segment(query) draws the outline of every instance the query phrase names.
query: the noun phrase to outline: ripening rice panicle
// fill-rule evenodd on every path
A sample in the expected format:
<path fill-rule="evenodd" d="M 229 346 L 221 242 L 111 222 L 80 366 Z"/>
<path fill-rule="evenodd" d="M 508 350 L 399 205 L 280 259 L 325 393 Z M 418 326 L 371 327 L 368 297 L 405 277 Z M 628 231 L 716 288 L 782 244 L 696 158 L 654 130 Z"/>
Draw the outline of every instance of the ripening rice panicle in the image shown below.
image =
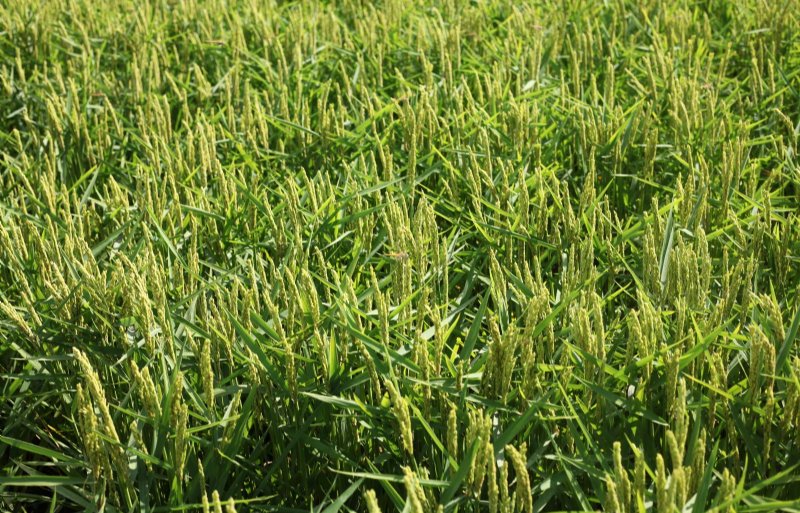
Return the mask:
<path fill-rule="evenodd" d="M 714 387 L 710 395 L 709 400 L 708 417 L 710 425 L 713 429 L 717 421 L 717 408 L 719 401 L 719 395 L 716 390 L 727 390 L 727 373 L 719 353 L 715 352 L 708 356 L 708 365 L 711 385 Z"/>
<path fill-rule="evenodd" d="M 674 303 L 675 316 L 673 332 L 673 336 L 676 341 L 681 342 L 678 346 L 680 352 L 682 353 L 689 349 L 691 345 L 692 334 L 689 330 L 687 316 L 691 313 L 686 299 L 682 297 L 678 297 Z M 693 361 L 690 370 L 693 371 L 695 366 Z"/>
<path fill-rule="evenodd" d="M 736 265 L 732 267 L 723 265 L 725 269 L 722 279 L 722 284 L 720 296 L 715 308 L 713 318 L 714 322 L 719 322 L 724 319 L 728 318 L 734 305 L 739 297 L 746 270 L 746 265 L 743 261 L 739 261 Z M 723 255 L 723 260 L 727 260 L 727 246 Z M 743 313 L 747 309 L 742 309 Z"/>
<path fill-rule="evenodd" d="M 772 392 L 775 370 L 775 348 L 761 329 L 757 326 L 753 326 L 753 330 L 750 342 L 748 386 L 750 400 L 755 404 L 760 403 L 762 395 L 767 391 Z"/>
<path fill-rule="evenodd" d="M 524 398 L 533 398 L 540 388 L 540 385 L 536 360 L 537 356 L 533 347 L 533 341 L 526 337 L 521 337 L 519 342 L 521 353 L 520 361 L 523 371 L 522 380 L 520 388 Z"/>
<path fill-rule="evenodd" d="M 487 481 L 487 498 L 489 505 L 489 509 L 490 513 L 498 513 L 500 506 L 500 491 L 497 480 L 497 464 L 492 445 L 490 450 L 486 451 Z"/>
<path fill-rule="evenodd" d="M 119 477 L 127 486 L 128 482 L 128 469 L 127 460 L 122 449 L 122 445 L 112 418 L 110 412 L 109 406 L 106 400 L 105 393 L 98 375 L 95 371 L 86 355 L 77 348 L 73 348 L 73 355 L 78 362 L 84 376 L 84 380 L 94 402 L 100 412 L 103 423 L 102 426 L 105 433 L 112 441 L 112 445 L 106 444 L 106 446 L 111 455 L 111 460 L 115 466 Z"/>
<path fill-rule="evenodd" d="M 396 257 L 391 267 L 392 287 L 393 296 L 391 300 L 394 304 L 399 305 L 411 295 L 412 269 L 412 263 L 409 255 L 413 253 L 414 243 L 410 228 L 411 224 L 409 217 L 407 204 L 403 197 L 392 199 L 388 206 L 386 218 L 384 222 L 389 234 L 389 246 Z M 409 314 L 409 309 L 404 309 L 399 312 L 403 321 Z M 389 298 L 386 299 L 388 309 Z"/>
<path fill-rule="evenodd" d="M 361 340 L 355 337 L 354 342 L 368 371 L 372 391 L 374 400 L 378 400 L 382 397 L 381 384 L 379 376 L 373 359 L 367 348 Z"/>
<path fill-rule="evenodd" d="M 655 485 L 656 504 L 658 513 L 671 513 L 672 504 L 668 501 L 669 499 L 667 485 L 667 476 L 664 461 L 662 455 L 657 453 L 656 460 Z"/>
<path fill-rule="evenodd" d="M 646 281 L 646 291 L 652 296 L 656 297 L 660 295 L 661 289 L 659 278 L 660 272 L 656 248 L 656 242 L 653 230 L 652 225 L 648 222 L 644 237 L 643 256 L 643 271 Z"/>
<path fill-rule="evenodd" d="M 296 275 L 291 266 L 288 266 L 284 271 L 282 279 L 283 286 L 282 293 L 282 298 L 287 311 L 286 320 L 286 325 L 291 328 L 297 319 L 298 310 L 302 307 L 303 302 L 303 298 L 299 290 L 297 282 Z M 291 254 L 293 262 L 297 263 L 299 259 L 296 251 Z"/>
<path fill-rule="evenodd" d="M 203 343 L 200 359 L 200 370 L 203 392 L 206 403 L 213 411 L 214 399 L 214 372 L 212 366 L 211 359 L 210 342 L 206 339 Z"/>
<path fill-rule="evenodd" d="M 202 495 L 206 496 L 207 491 L 206 490 L 206 476 L 205 467 L 202 461 L 198 458 L 196 461 L 197 467 L 197 481 L 199 482 Z"/>
<path fill-rule="evenodd" d="M 151 331 L 155 324 L 155 319 L 152 312 L 150 299 L 147 291 L 147 287 L 144 279 L 138 271 L 138 266 L 132 262 L 123 254 L 119 252 L 118 257 L 122 265 L 118 270 L 126 269 L 120 281 L 121 281 L 125 289 L 124 297 L 130 310 L 136 316 L 143 335 L 148 353 L 152 354 L 156 354 L 156 343 Z"/>
<path fill-rule="evenodd" d="M 666 297 L 675 302 L 683 300 L 693 307 L 698 307 L 701 301 L 701 279 L 697 256 L 692 246 L 686 243 L 681 233 L 677 232 L 675 236 L 675 244 L 671 253 L 665 293 Z"/>
<path fill-rule="evenodd" d="M 284 331 L 283 322 L 281 318 L 280 311 L 277 306 L 272 300 L 269 295 L 265 295 L 264 300 L 266 304 L 267 310 L 273 323 L 273 327 L 278 335 L 278 337 L 282 340 L 286 338 L 286 332 Z"/>
<path fill-rule="evenodd" d="M 714 508 L 715 513 L 735 513 L 736 509 L 736 502 L 731 499 L 736 495 L 736 478 L 731 474 L 727 468 L 724 468 L 722 474 L 717 494 L 717 503 L 722 505 Z"/>
<path fill-rule="evenodd" d="M 618 496 L 617 486 L 613 476 L 607 473 L 605 478 L 606 484 L 606 494 L 604 511 L 611 513 L 622 513 L 625 511 L 622 506 Z"/>
<path fill-rule="evenodd" d="M 432 369 L 429 352 L 429 347 L 427 341 L 423 339 L 423 334 L 426 322 L 426 314 L 428 314 L 429 307 L 427 305 L 429 297 L 429 289 L 424 287 L 421 293 L 420 305 L 417 309 L 416 329 L 413 350 L 415 361 L 420 368 L 422 380 L 429 380 Z"/>
<path fill-rule="evenodd" d="M 780 307 L 774 296 L 763 294 L 759 296 L 759 301 L 762 311 L 765 312 L 768 317 L 770 330 L 774 337 L 774 345 L 780 347 L 784 343 L 786 336 L 783 320 Z"/>
<path fill-rule="evenodd" d="M 328 360 L 329 344 L 334 343 L 328 340 L 320 333 L 319 329 L 314 328 L 313 340 L 320 366 L 321 372 L 326 383 L 329 382 L 329 367 Z"/>
<path fill-rule="evenodd" d="M 37 339 L 35 334 L 27 322 L 12 305 L 0 297 L 0 310 L 6 317 L 14 322 L 25 334 L 29 340 L 34 341 Z"/>
<path fill-rule="evenodd" d="M 635 361 L 635 358 L 641 358 L 645 356 L 647 350 L 641 323 L 639 320 L 639 312 L 636 310 L 632 310 L 628 316 L 627 320 L 628 328 L 628 333 L 626 349 L 626 361 Z"/>
<path fill-rule="evenodd" d="M 172 415 L 172 427 L 175 432 L 174 446 L 173 451 L 175 470 L 175 474 L 178 482 L 183 482 L 188 440 L 187 427 L 188 429 L 188 406 L 180 399 L 173 404 Z"/>
<path fill-rule="evenodd" d="M 688 497 L 688 491 L 686 487 L 687 481 L 685 469 L 682 467 L 675 470 L 670 477 L 670 500 L 674 507 L 682 511 Z"/>
<path fill-rule="evenodd" d="M 411 513 L 426 513 L 427 501 L 423 490 L 416 475 L 414 473 L 410 468 L 406 466 L 403 469 L 406 492 L 411 507 L 410 509 Z"/>
<path fill-rule="evenodd" d="M 214 508 L 214 513 L 223 513 L 222 507 L 222 503 L 219 492 L 215 489 L 212 493 L 212 504 Z"/>
<path fill-rule="evenodd" d="M 792 361 L 790 367 L 790 375 L 792 379 L 787 385 L 785 404 L 783 413 L 780 425 L 781 425 L 780 431 L 785 439 L 800 441 L 800 358 L 796 357 Z"/>
<path fill-rule="evenodd" d="M 294 350 L 288 339 L 283 339 L 283 349 L 285 356 L 285 362 L 286 366 L 285 371 L 285 375 L 287 379 L 288 388 L 293 399 L 297 397 L 298 388 L 296 362 Z"/>
<path fill-rule="evenodd" d="M 378 281 L 373 269 L 371 269 L 371 280 L 380 322 L 381 336 L 381 340 L 386 347 L 390 347 L 389 334 L 390 330 L 389 321 L 389 306 L 387 298 L 380 290 Z"/>
<path fill-rule="evenodd" d="M 516 506 L 515 511 L 522 513 L 533 513 L 533 508 L 532 489 L 527 467 L 527 447 L 524 442 L 518 450 L 511 445 L 506 445 L 505 450 L 509 457 L 516 473 L 516 485 L 514 493 Z"/>
<path fill-rule="evenodd" d="M 513 497 L 509 490 L 509 467 L 510 465 L 508 461 L 502 461 L 503 464 L 499 466 L 498 477 L 499 496 L 498 511 L 501 513 L 513 513 L 514 504 L 512 502 Z"/>
<path fill-rule="evenodd" d="M 314 328 L 318 328 L 321 322 L 320 313 L 320 305 L 319 298 L 316 286 L 306 267 L 301 275 L 302 286 L 308 303 L 307 307 L 311 316 Z"/>
<path fill-rule="evenodd" d="M 424 277 L 427 273 L 430 262 L 430 255 L 434 248 L 438 248 L 438 233 L 433 210 L 426 199 L 423 196 L 418 202 L 415 214 L 412 223 L 412 256 L 418 278 Z"/>
<path fill-rule="evenodd" d="M 391 380 L 386 380 L 385 385 L 388 392 L 399 428 L 403 447 L 408 455 L 413 455 L 414 450 L 413 447 L 413 434 L 410 414 L 408 405 L 405 398 L 401 396 L 394 384 Z"/>
<path fill-rule="evenodd" d="M 688 489 L 692 491 L 698 491 L 699 486 L 705 471 L 706 459 L 706 446 L 707 432 L 705 428 L 703 428 L 697 440 L 694 450 L 693 462 L 690 471 L 690 475 L 691 479 L 688 484 Z"/>
<path fill-rule="evenodd" d="M 221 448 L 225 448 L 231 443 L 236 430 L 236 423 L 229 422 L 225 424 L 219 444 Z M 234 418 L 240 413 L 242 406 L 242 401 L 241 403 L 242 391 L 237 391 L 230 400 L 227 409 L 228 414 Z"/>
<path fill-rule="evenodd" d="M 613 447 L 614 474 L 613 479 L 616 489 L 617 500 L 622 511 L 630 511 L 633 505 L 632 500 L 633 489 L 627 471 L 623 466 L 622 460 L 621 445 L 619 442 L 614 442 Z"/>
<path fill-rule="evenodd" d="M 491 430 L 491 419 L 488 415 L 484 415 L 483 410 L 472 410 L 468 412 L 469 423 L 467 427 L 465 439 L 465 451 L 471 450 L 474 447 L 475 452 L 466 481 L 466 486 L 470 494 L 476 498 L 480 496 L 486 469 L 484 456 L 487 445 L 491 446 L 490 436 Z"/>
<path fill-rule="evenodd" d="M 762 469 L 762 471 L 765 475 L 769 473 L 773 440 L 772 436 L 776 405 L 774 394 L 772 388 L 766 388 L 766 399 L 764 407 L 764 414 L 762 427 L 763 431 Z"/>
<path fill-rule="evenodd" d="M 145 443 L 143 439 L 142 434 L 139 428 L 137 421 L 132 421 L 129 425 L 129 429 L 135 446 L 137 450 L 141 451 L 144 455 L 149 456 L 149 452 Z M 144 462 L 148 472 L 151 472 L 153 468 L 153 463 L 148 459 Z"/>
<path fill-rule="evenodd" d="M 100 480 L 102 471 L 107 471 L 107 479 L 111 478 L 111 471 L 108 463 L 108 459 L 102 447 L 101 441 L 98 434 L 99 430 L 96 416 L 92 402 L 87 391 L 86 391 L 79 382 L 77 386 L 76 397 L 76 407 L 78 414 L 79 424 L 78 424 L 83 440 L 84 453 L 90 465 L 92 471 L 92 475 L 95 480 Z"/>
<path fill-rule="evenodd" d="M 439 306 L 434 304 L 430 310 L 430 314 L 433 319 L 434 335 L 434 346 L 433 369 L 434 375 L 440 375 L 442 368 L 442 360 L 444 356 L 444 352 L 446 341 L 446 326 Z"/>
<path fill-rule="evenodd" d="M 519 339 L 515 325 L 510 325 L 508 331 L 501 335 L 498 324 L 494 318 L 490 318 L 489 325 L 491 337 L 491 342 L 489 346 L 489 353 L 483 375 L 481 385 L 486 395 L 504 401 L 509 391 L 515 366 L 517 361 L 516 350 Z"/>
<path fill-rule="evenodd" d="M 494 304 L 498 312 L 501 319 L 505 319 L 507 310 L 507 287 L 505 275 L 493 251 L 490 254 L 490 290 Z"/>
<path fill-rule="evenodd" d="M 602 301 L 600 297 L 595 291 L 591 293 L 587 306 L 590 310 L 592 321 L 592 328 L 595 334 L 596 340 L 593 350 L 596 357 L 599 361 L 600 370 L 597 379 L 602 386 L 603 375 L 602 369 L 606 356 L 606 333 L 603 316 L 602 305 Z"/>
<path fill-rule="evenodd" d="M 597 294 L 593 292 L 589 294 L 584 294 L 579 301 L 572 304 L 570 308 L 570 322 L 572 334 L 576 345 L 586 356 L 581 355 L 582 364 L 584 369 L 584 378 L 591 381 L 602 380 L 602 368 L 605 358 L 604 340 L 605 336 L 601 311 Z M 587 402 L 593 396 L 587 388 L 586 394 Z"/>
<path fill-rule="evenodd" d="M 644 499 L 646 491 L 645 484 L 645 464 L 643 452 L 634 446 L 634 454 L 635 458 L 634 469 L 634 475 L 632 504 L 636 504 L 636 505 L 644 503 Z"/>
<path fill-rule="evenodd" d="M 673 403 L 673 409 L 670 416 L 670 429 L 667 430 L 667 439 L 672 458 L 673 466 L 675 469 L 682 467 L 684 458 L 685 444 L 688 436 L 689 428 L 689 415 L 686 406 L 686 381 L 682 376 L 679 380 Z"/>
<path fill-rule="evenodd" d="M 683 460 L 683 448 L 679 446 L 679 444 L 675 434 L 672 430 L 667 430 L 666 435 L 667 443 L 673 464 L 673 470 L 676 470 L 682 468 Z"/>
<path fill-rule="evenodd" d="M 363 495 L 364 500 L 366 503 L 368 513 L 382 513 L 378 503 L 376 494 L 374 490 L 370 489 L 365 491 Z"/>
<path fill-rule="evenodd" d="M 475 490 L 476 496 L 480 498 L 483 481 L 486 480 L 489 493 L 494 493 L 491 489 L 497 483 L 490 481 L 495 474 L 495 468 L 494 448 L 491 437 L 492 423 L 491 417 L 487 415 L 484 422 L 484 435 L 482 439 L 482 444 L 475 454 L 475 464 L 481 469 L 477 476 L 478 478 Z"/>
<path fill-rule="evenodd" d="M 161 405 L 158 399 L 158 392 L 149 372 L 149 367 L 144 367 L 141 371 L 132 359 L 130 365 L 135 384 L 141 400 L 145 408 L 153 419 L 160 419 L 161 415 Z"/>

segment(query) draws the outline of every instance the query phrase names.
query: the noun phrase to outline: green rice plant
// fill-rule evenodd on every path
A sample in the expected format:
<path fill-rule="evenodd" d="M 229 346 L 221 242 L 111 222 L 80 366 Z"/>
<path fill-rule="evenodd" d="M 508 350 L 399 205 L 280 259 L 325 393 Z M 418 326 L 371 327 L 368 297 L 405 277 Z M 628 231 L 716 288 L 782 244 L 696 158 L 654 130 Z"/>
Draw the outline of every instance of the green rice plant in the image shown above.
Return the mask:
<path fill-rule="evenodd" d="M 800 307 L 800 166 L 800 10 L 797 1 L 587 2 L 419 1 L 53 0 L 46 2 L 0 1 L 0 512 L 375 511 L 532 513 L 546 511 L 797 511 L 800 450 Z"/>

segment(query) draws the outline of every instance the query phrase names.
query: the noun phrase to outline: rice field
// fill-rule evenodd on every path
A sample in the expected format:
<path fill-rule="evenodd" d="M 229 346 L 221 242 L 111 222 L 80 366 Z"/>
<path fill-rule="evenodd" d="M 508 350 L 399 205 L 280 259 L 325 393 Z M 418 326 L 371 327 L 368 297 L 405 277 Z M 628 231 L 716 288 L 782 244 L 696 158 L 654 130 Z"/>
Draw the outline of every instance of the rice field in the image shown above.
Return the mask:
<path fill-rule="evenodd" d="M 529 2 L 494 0 L 45 0 L 0 0 L 0 512 L 222 512 L 517 513 L 583 511 L 676 513 L 800 511 L 800 1 L 636 0 Z"/>

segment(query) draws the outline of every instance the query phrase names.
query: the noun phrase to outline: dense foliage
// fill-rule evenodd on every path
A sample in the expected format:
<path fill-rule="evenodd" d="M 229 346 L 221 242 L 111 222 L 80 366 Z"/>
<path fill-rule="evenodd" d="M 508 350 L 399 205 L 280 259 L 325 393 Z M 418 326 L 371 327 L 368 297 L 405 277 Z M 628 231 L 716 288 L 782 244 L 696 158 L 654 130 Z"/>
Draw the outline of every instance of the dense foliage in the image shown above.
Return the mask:
<path fill-rule="evenodd" d="M 253 0 L 0 0 L 0 509 L 11 511 L 302 511 L 519 512 L 602 509 L 609 512 L 798 511 L 800 495 L 800 373 L 798 289 L 800 285 L 800 2 L 731 0 L 506 2 L 493 0 L 284 2 Z"/>

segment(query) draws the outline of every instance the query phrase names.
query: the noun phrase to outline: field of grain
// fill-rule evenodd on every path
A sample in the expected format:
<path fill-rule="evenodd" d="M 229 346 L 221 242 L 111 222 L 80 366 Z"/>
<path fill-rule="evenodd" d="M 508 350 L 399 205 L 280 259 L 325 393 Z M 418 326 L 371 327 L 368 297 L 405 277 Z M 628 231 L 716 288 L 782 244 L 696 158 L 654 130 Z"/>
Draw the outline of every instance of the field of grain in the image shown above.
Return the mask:
<path fill-rule="evenodd" d="M 800 0 L 565 0 L 539 3 L 497 0 L 0 0 L 0 512 L 279 512 L 516 513 L 583 511 L 676 513 L 800 511 Z"/>

